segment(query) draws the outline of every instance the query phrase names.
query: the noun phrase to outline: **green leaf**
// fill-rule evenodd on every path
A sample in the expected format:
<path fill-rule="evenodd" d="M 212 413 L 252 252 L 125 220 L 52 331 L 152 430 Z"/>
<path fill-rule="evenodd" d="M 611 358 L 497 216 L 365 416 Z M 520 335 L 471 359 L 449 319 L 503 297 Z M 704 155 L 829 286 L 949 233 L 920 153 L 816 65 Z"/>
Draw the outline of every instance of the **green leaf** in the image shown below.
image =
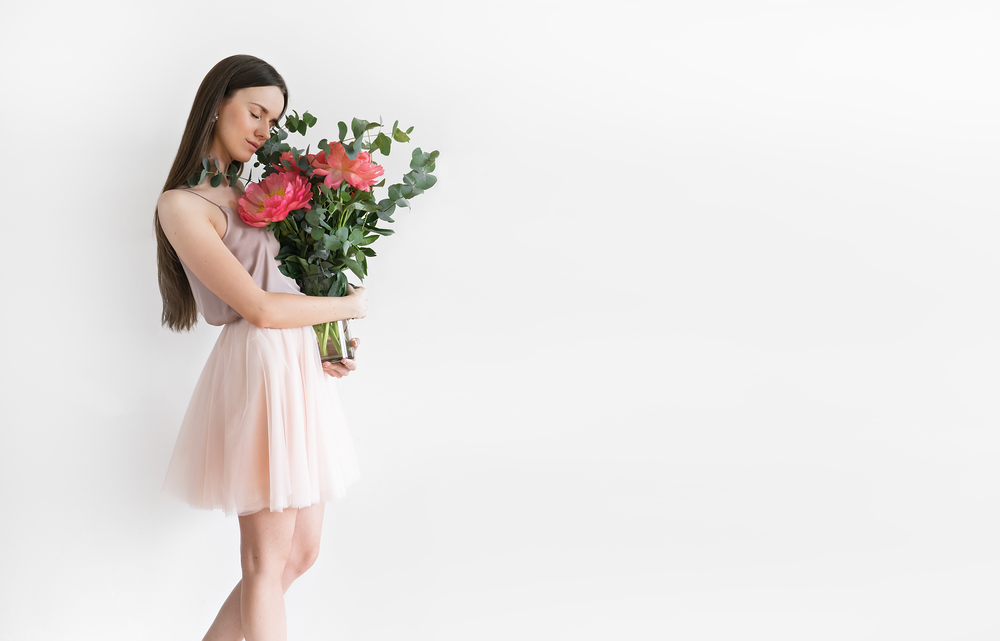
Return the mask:
<path fill-rule="evenodd" d="M 210 178 L 210 183 L 212 187 L 218 187 L 221 183 L 223 179 L 223 175 L 218 173 L 214 175 Z"/>
<path fill-rule="evenodd" d="M 328 234 L 323 239 L 323 244 L 326 249 L 331 251 L 335 251 L 341 247 L 342 241 L 334 234 Z"/>
<path fill-rule="evenodd" d="M 319 241 L 321 239 L 325 236 L 325 231 L 322 227 L 318 226 L 312 229 L 311 236 L 315 241 Z"/>
<path fill-rule="evenodd" d="M 344 261 L 348 268 L 356 275 L 363 280 L 365 276 L 364 271 L 356 260 L 349 258 L 345 257 Z"/>
<path fill-rule="evenodd" d="M 302 119 L 306 122 L 309 127 L 311 127 L 315 125 L 317 121 L 315 117 L 313 116 L 307 111 L 303 113 Z"/>
<path fill-rule="evenodd" d="M 362 230 L 358 229 L 353 229 L 350 233 L 348 239 L 352 244 L 356 245 L 363 239 L 363 234 Z"/>
<path fill-rule="evenodd" d="M 414 185 L 404 185 L 400 192 L 402 197 L 408 199 L 420 194 L 423 191 Z"/>
<path fill-rule="evenodd" d="M 396 200 L 396 204 L 401 207 L 410 207 L 409 203 L 407 199 L 402 197 Z"/>
<path fill-rule="evenodd" d="M 208 173 L 208 169 L 202 169 L 199 180 L 198 179 L 198 184 L 201 184 L 205 179 Z"/>
<path fill-rule="evenodd" d="M 327 139 L 323 138 L 318 144 L 318 147 L 327 155 L 331 154 L 330 150 L 330 146 Z"/>
<path fill-rule="evenodd" d="M 379 132 L 374 142 L 375 145 L 384 156 L 388 156 L 390 154 L 391 144 L 392 140 L 382 132 Z"/>
<path fill-rule="evenodd" d="M 368 256 L 373 257 L 377 255 L 374 250 L 369 247 L 360 247 L 359 250 L 361 252 L 365 255 Z"/>
<path fill-rule="evenodd" d="M 395 231 L 388 229 L 372 228 L 371 231 L 380 235 L 385 236 L 392 235 Z"/>
<path fill-rule="evenodd" d="M 418 169 L 422 167 L 431 160 L 430 154 L 425 153 L 418 147 L 413 150 L 410 166 L 411 169 Z"/>
<path fill-rule="evenodd" d="M 365 236 L 356 241 L 351 241 L 357 246 L 362 246 L 369 245 L 380 237 L 376 234 L 370 234 L 372 235 Z"/>
<path fill-rule="evenodd" d="M 414 128 L 415 127 L 411 126 L 406 131 L 407 134 L 412 133 L 412 132 Z"/>
<path fill-rule="evenodd" d="M 349 240 L 345 240 L 342 245 L 342 249 L 346 257 L 352 244 Z"/>
<path fill-rule="evenodd" d="M 416 185 L 420 190 L 425 190 L 430 188 L 436 183 L 437 179 L 434 175 L 427 173 L 421 173 L 417 175 Z"/>
<path fill-rule="evenodd" d="M 356 118 L 352 118 L 351 129 L 354 136 L 357 139 L 361 138 L 363 133 L 365 132 L 368 125 L 368 121 Z"/>
<path fill-rule="evenodd" d="M 338 122 L 339 134 L 339 138 L 340 142 L 343 142 L 347 134 L 348 129 L 346 124 L 342 121 Z"/>
<path fill-rule="evenodd" d="M 392 134 L 392 138 L 398 142 L 408 142 L 410 139 L 408 135 L 401 130 L 395 129 Z"/>

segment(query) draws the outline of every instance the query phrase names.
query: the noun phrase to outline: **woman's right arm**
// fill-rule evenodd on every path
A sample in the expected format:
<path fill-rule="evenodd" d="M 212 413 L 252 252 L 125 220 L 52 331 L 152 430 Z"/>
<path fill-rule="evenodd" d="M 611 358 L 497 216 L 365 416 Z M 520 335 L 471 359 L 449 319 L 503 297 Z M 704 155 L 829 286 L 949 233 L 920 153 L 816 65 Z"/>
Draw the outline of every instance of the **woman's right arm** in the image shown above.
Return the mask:
<path fill-rule="evenodd" d="M 178 256 L 204 285 L 249 322 L 257 327 L 278 328 L 300 327 L 349 318 L 363 318 L 367 311 L 367 296 L 364 287 L 349 287 L 350 294 L 342 297 L 318 297 L 279 292 L 266 292 L 258 285 L 221 239 L 209 217 L 209 203 L 174 191 L 161 193 L 157 206 L 160 225 Z"/>

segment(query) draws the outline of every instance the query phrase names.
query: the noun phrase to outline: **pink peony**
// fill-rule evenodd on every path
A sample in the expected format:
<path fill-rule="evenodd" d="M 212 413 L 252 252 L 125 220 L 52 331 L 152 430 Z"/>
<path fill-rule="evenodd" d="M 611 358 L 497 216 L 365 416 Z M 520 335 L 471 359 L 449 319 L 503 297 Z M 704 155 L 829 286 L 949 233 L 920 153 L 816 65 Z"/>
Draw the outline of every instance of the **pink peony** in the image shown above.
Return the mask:
<path fill-rule="evenodd" d="M 314 173 L 325 176 L 324 184 L 333 189 L 338 188 L 344 180 L 357 189 L 364 191 L 370 191 L 370 186 L 378 182 L 378 177 L 383 175 L 384 169 L 371 161 L 370 152 L 360 151 L 354 160 L 349 159 L 343 146 L 339 142 L 335 142 L 330 145 L 331 153 L 329 157 L 324 151 L 316 154 L 312 161 Z"/>
<path fill-rule="evenodd" d="M 310 210 L 311 188 L 310 182 L 304 176 L 284 171 L 268 175 L 262 182 L 249 184 L 245 193 L 238 201 L 238 212 L 242 220 L 250 226 L 262 227 L 270 223 L 284 220 L 291 211 L 298 209 Z"/>

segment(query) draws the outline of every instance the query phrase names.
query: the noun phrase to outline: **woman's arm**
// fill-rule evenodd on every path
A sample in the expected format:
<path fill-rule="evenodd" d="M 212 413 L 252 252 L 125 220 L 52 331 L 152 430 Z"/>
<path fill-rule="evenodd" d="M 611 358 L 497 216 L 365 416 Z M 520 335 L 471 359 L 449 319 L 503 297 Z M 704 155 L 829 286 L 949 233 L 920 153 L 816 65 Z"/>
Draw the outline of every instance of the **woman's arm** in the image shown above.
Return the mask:
<path fill-rule="evenodd" d="M 161 194 L 157 207 L 161 227 L 179 257 L 202 283 L 250 323 L 258 327 L 279 328 L 301 327 L 348 318 L 363 318 L 367 311 L 366 296 L 362 287 L 353 289 L 350 295 L 341 297 L 318 297 L 279 292 L 265 292 L 254 280 L 221 239 L 209 216 L 211 204 L 198 198 L 168 191 Z"/>

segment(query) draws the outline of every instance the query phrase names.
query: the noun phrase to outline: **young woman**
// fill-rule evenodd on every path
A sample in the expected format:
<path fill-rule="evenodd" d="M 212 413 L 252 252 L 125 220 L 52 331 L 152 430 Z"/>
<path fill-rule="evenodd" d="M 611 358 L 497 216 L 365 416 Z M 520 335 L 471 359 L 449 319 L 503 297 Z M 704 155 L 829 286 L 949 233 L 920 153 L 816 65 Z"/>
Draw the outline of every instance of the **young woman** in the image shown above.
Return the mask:
<path fill-rule="evenodd" d="M 287 639 L 283 593 L 317 558 L 325 502 L 342 498 L 348 485 L 359 479 L 358 464 L 334 382 L 357 368 L 353 361 L 322 365 L 312 324 L 367 315 L 366 288 L 350 286 L 347 297 L 305 297 L 294 280 L 280 273 L 275 258 L 280 245 L 268 228 L 248 226 L 237 214 L 237 203 L 244 186 L 224 181 L 214 189 L 207 181 L 191 189 L 186 182 L 206 157 L 217 159 L 224 172 L 234 162 L 240 171 L 282 118 L 287 106 L 287 89 L 281 76 L 265 61 L 241 54 L 222 60 L 206 75 L 197 92 L 177 154 L 154 213 L 160 291 L 163 301 L 162 323 L 176 332 L 195 326 L 199 311 L 209 324 L 223 326 L 189 402 L 166 475 L 163 489 L 197 508 L 225 510 L 226 515 L 238 514 L 241 536 L 242 580 L 235 586 L 206 635 L 205 641 L 277 641 Z"/>

